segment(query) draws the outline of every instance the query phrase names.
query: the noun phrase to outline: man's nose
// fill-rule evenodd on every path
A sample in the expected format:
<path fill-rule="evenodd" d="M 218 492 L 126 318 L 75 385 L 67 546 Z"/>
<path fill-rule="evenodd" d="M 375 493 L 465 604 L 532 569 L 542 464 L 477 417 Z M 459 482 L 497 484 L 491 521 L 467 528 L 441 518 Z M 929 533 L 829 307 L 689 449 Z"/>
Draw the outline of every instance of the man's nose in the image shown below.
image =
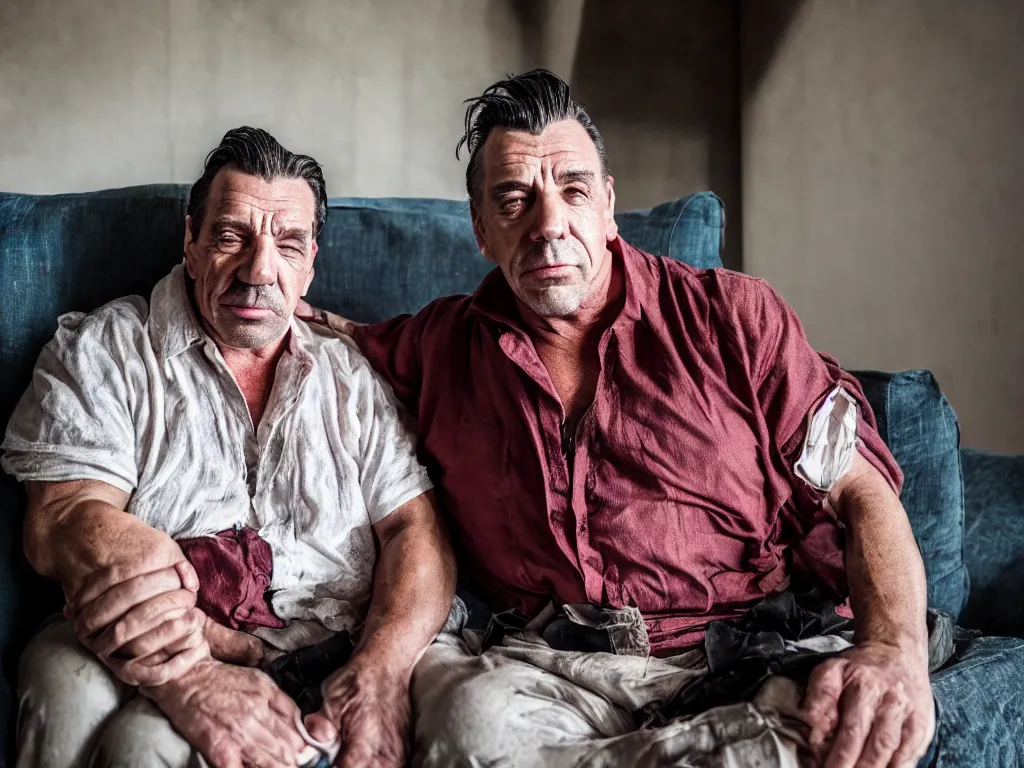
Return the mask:
<path fill-rule="evenodd" d="M 253 285 L 268 285 L 276 283 L 276 248 L 272 237 L 264 237 L 260 236 L 255 238 L 252 251 L 249 257 L 238 272 L 238 278 L 244 282 Z"/>
<path fill-rule="evenodd" d="M 558 192 L 553 191 L 538 196 L 535 208 L 535 216 L 531 233 L 531 238 L 537 242 L 563 239 L 567 233 L 568 225 L 565 207 L 565 203 Z"/>

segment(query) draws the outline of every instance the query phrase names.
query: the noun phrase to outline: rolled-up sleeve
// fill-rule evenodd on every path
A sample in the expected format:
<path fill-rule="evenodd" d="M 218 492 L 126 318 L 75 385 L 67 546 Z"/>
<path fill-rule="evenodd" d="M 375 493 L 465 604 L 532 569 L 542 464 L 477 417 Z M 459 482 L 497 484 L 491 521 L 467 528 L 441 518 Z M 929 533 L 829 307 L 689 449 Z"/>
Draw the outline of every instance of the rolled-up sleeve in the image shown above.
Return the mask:
<path fill-rule="evenodd" d="M 838 387 L 856 406 L 855 434 L 856 448 L 883 476 L 898 495 L 903 479 L 901 470 L 877 430 L 873 413 L 857 380 L 841 368 L 836 359 L 813 350 L 795 312 L 765 281 L 746 278 L 739 292 L 743 316 L 741 324 L 751 380 L 774 446 L 785 466 L 799 509 L 820 508 L 828 490 L 828 485 L 809 481 L 805 473 L 796 471 L 802 459 L 806 460 L 811 441 L 823 439 L 844 439 L 842 429 L 825 431 L 808 439 L 808 431 L 820 410 L 830 408 Z"/>
<path fill-rule="evenodd" d="M 72 313 L 59 317 L 57 333 L 40 354 L 30 386 L 19 401 L 6 430 L 2 468 L 20 481 L 58 482 L 74 480 L 100 480 L 131 494 L 137 484 L 136 444 L 131 402 L 133 389 L 129 381 L 133 332 L 144 332 L 138 308 L 126 301 L 121 307 L 107 307 L 91 315 Z"/>

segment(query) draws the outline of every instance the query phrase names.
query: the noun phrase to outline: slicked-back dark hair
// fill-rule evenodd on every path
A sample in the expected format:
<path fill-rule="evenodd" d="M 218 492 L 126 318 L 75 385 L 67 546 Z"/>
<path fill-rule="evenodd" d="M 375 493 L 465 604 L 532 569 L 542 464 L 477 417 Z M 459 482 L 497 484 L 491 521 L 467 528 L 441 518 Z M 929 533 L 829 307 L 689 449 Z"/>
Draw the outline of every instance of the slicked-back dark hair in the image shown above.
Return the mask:
<path fill-rule="evenodd" d="M 583 106 L 571 98 L 569 86 L 560 78 L 546 69 L 535 69 L 517 76 L 513 76 L 489 86 L 481 96 L 466 100 L 465 131 L 456 148 L 456 158 L 464 145 L 470 154 L 466 175 L 467 192 L 472 200 L 479 201 L 483 180 L 481 149 L 492 131 L 499 128 L 529 132 L 538 136 L 551 123 L 572 119 L 580 123 L 594 143 L 601 162 L 603 175 L 608 175 L 607 157 L 602 137 Z"/>
<path fill-rule="evenodd" d="M 268 182 L 278 179 L 303 179 L 308 183 L 313 193 L 315 203 L 313 229 L 314 239 L 318 236 L 326 219 L 327 203 L 326 187 L 322 169 L 318 162 L 310 156 L 292 153 L 283 147 L 273 136 L 263 129 L 242 126 L 228 131 L 218 146 L 207 155 L 202 176 L 192 185 L 186 213 L 192 218 L 194 237 L 200 232 L 206 202 L 214 179 L 220 170 L 230 164 L 245 173 L 258 177 Z"/>

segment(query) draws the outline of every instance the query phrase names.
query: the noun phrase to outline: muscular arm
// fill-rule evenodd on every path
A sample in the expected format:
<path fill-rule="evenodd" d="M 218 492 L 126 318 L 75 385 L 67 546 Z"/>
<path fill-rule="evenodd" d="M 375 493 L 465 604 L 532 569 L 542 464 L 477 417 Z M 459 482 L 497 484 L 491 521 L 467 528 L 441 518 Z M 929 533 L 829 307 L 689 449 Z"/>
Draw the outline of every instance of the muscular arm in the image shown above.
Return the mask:
<path fill-rule="evenodd" d="M 907 517 L 897 497 L 880 473 L 858 453 L 850 469 L 832 489 L 827 500 L 847 529 L 846 570 L 855 617 L 855 648 L 818 666 L 810 679 L 805 705 L 812 727 L 811 742 L 827 766 L 836 768 L 913 765 L 923 755 L 934 732 L 934 712 L 928 674 L 925 571 Z"/>
<path fill-rule="evenodd" d="M 261 656 L 262 644 L 255 638 L 216 624 L 195 607 L 198 578 L 177 544 L 167 535 L 125 511 L 130 495 L 103 481 L 83 480 L 51 483 L 27 482 L 28 503 L 23 541 L 28 562 L 41 574 L 60 581 L 68 601 L 67 616 L 75 621 L 79 638 L 129 684 L 157 684 L 183 672 L 211 653 L 215 658 L 242 664 L 256 664 Z"/>
<path fill-rule="evenodd" d="M 846 567 L 851 599 L 855 617 L 855 638 L 857 643 L 880 642 L 899 647 L 917 656 L 926 668 L 928 642 L 926 624 L 927 593 L 924 566 L 906 514 L 896 494 L 878 471 L 858 453 L 849 472 L 838 481 L 830 494 L 830 502 L 847 529 Z"/>
<path fill-rule="evenodd" d="M 380 554 L 375 575 L 373 596 L 366 625 L 355 654 L 365 656 L 407 682 L 418 655 L 435 637 L 448 616 L 455 590 L 455 566 L 452 554 L 435 509 L 432 491 L 414 498 L 373 527 L 380 547 Z"/>
<path fill-rule="evenodd" d="M 455 587 L 455 569 L 453 557 L 435 510 L 432 493 L 428 491 L 402 506 L 373 527 L 381 549 L 374 580 L 373 596 L 367 622 L 351 661 L 324 683 L 324 708 L 306 721 L 311 733 L 328 743 L 340 733 L 342 749 L 338 765 L 372 765 L 403 766 L 409 723 L 409 685 L 413 668 L 422 650 L 432 641 L 444 623 L 451 606 Z"/>
<path fill-rule="evenodd" d="M 26 482 L 28 501 L 24 532 L 24 545 L 27 560 L 40 574 L 59 580 L 69 600 L 78 594 L 89 576 L 102 569 L 114 567 L 131 559 L 144 559 L 152 571 L 186 562 L 182 552 L 169 536 L 152 528 L 124 510 L 130 495 L 102 481 L 81 480 L 55 483 Z M 182 571 L 194 577 L 194 572 L 183 567 Z"/>

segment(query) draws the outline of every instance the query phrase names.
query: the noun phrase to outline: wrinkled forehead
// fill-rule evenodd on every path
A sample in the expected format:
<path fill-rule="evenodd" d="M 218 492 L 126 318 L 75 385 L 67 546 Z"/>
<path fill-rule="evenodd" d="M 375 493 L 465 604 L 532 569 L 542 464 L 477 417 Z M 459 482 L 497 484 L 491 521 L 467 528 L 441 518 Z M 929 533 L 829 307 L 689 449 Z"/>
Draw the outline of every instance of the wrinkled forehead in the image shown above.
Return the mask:
<path fill-rule="evenodd" d="M 303 229 L 312 232 L 315 215 L 315 199 L 311 188 L 304 179 L 278 178 L 270 181 L 229 168 L 218 172 L 211 186 L 206 205 L 206 218 L 212 222 L 226 219 L 238 222 L 255 222 L 271 216 L 274 228 Z"/>
<path fill-rule="evenodd" d="M 528 132 L 497 128 L 489 134 L 482 150 L 484 171 L 490 181 L 500 178 L 516 178 L 534 175 L 549 168 L 556 173 L 563 170 L 579 170 L 590 171 L 598 178 L 601 173 L 601 161 L 596 147 L 584 128 L 575 120 L 566 120 L 549 124 L 541 134 L 535 135 Z"/>

